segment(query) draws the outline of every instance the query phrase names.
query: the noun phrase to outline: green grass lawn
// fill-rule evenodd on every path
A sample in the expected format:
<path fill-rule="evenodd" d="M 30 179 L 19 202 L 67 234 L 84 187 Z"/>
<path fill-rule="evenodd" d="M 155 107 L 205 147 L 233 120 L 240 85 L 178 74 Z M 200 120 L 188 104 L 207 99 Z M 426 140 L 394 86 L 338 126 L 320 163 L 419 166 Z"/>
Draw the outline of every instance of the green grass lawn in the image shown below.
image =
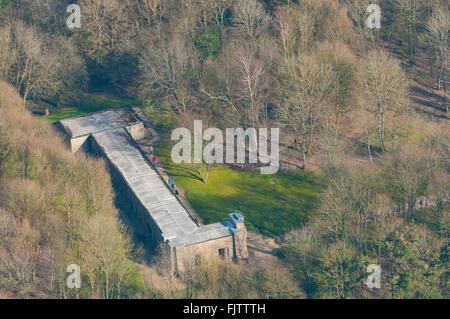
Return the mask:
<path fill-rule="evenodd" d="M 141 104 L 139 100 L 133 97 L 122 97 L 114 95 L 105 95 L 89 94 L 82 99 L 79 104 L 75 104 L 72 102 L 69 104 L 63 104 L 59 107 L 54 109 L 54 113 L 47 116 L 48 120 L 52 123 L 59 121 L 59 120 L 96 112 L 108 109 L 118 108 L 126 106 L 137 106 Z"/>
<path fill-rule="evenodd" d="M 246 225 L 250 230 L 256 229 L 262 234 L 270 237 L 277 236 L 298 228 L 305 223 L 312 211 L 322 187 L 321 178 L 318 173 L 305 173 L 301 172 L 291 173 L 279 172 L 273 175 L 263 175 L 258 172 L 245 172 L 232 169 L 225 165 L 218 165 L 211 170 L 206 184 L 187 173 L 183 166 L 171 162 L 169 144 L 160 144 L 155 151 L 161 163 L 165 166 L 176 182 L 186 193 L 187 199 L 206 224 L 227 220 L 228 214 L 234 212 L 241 212 L 245 218 Z"/>

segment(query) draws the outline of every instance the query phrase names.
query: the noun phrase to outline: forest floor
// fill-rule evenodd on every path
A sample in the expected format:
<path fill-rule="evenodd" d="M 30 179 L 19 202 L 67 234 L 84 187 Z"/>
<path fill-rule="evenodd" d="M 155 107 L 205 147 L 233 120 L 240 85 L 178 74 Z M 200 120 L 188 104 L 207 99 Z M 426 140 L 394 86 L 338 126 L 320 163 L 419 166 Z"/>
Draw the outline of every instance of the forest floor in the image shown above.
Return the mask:
<path fill-rule="evenodd" d="M 409 106 L 412 110 L 422 115 L 425 115 L 428 120 L 445 124 L 448 120 L 446 113 L 444 89 L 438 90 L 438 85 L 436 79 L 431 76 L 431 71 L 430 64 L 427 57 L 425 46 L 419 44 L 416 50 L 413 67 L 405 62 L 401 62 L 408 75 L 410 81 L 409 83 L 410 87 L 409 94 L 410 101 Z M 407 61 L 407 53 L 399 42 L 391 41 L 392 42 L 381 41 L 380 46 L 390 52 L 395 57 L 401 61 Z M 450 94 L 447 91 L 447 102 Z"/>

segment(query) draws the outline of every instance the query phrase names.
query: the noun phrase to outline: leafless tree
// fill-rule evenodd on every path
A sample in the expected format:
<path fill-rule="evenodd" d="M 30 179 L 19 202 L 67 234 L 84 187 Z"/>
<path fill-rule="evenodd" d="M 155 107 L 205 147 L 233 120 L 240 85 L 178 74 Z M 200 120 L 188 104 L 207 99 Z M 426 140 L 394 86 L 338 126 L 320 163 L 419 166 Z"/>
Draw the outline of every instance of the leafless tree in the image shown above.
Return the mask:
<path fill-rule="evenodd" d="M 275 21 L 280 37 L 285 58 L 291 57 L 294 47 L 296 39 L 296 35 L 297 31 L 293 17 L 291 15 L 291 9 L 288 7 L 282 6 L 284 7 L 277 7 L 275 13 Z"/>
<path fill-rule="evenodd" d="M 0 78 L 8 82 L 10 79 L 12 65 L 16 62 L 17 55 L 17 51 L 13 49 L 12 44 L 13 46 L 13 34 L 11 26 L 7 25 L 0 29 Z"/>
<path fill-rule="evenodd" d="M 212 13 L 213 11 L 213 19 L 217 26 L 219 30 L 221 36 L 221 40 L 223 43 L 223 35 L 225 24 L 225 14 L 228 9 L 230 9 L 233 3 L 233 0 L 218 0 L 213 2 Z"/>
<path fill-rule="evenodd" d="M 192 86 L 195 80 L 194 73 L 196 66 L 197 57 L 193 50 L 182 36 L 178 34 L 173 37 L 169 40 L 157 40 L 149 45 L 145 51 L 140 61 L 140 67 L 142 75 L 141 82 L 144 90 L 146 94 L 156 94 L 162 97 L 166 97 L 169 105 L 175 114 L 186 116 L 189 110 L 192 100 L 193 95 Z"/>
<path fill-rule="evenodd" d="M 83 236 L 81 265 L 88 275 L 90 280 L 91 287 L 106 299 L 122 297 L 123 290 L 129 280 L 133 278 L 133 268 L 131 262 L 127 259 L 128 243 L 126 243 L 120 233 L 114 231 L 115 228 L 121 230 L 114 216 L 109 216 L 103 213 L 84 220 L 86 222 L 80 230 Z"/>
<path fill-rule="evenodd" d="M 11 214 L 0 208 L 0 245 L 4 246 L 4 245 L 8 244 L 10 238 L 13 237 L 16 231 L 16 222 L 14 218 Z"/>
<path fill-rule="evenodd" d="M 14 49 L 17 53 L 17 62 L 15 66 L 15 79 L 14 84 L 22 94 L 24 99 L 25 104 L 29 93 L 40 89 L 38 84 L 39 82 L 39 78 L 36 74 L 40 65 L 40 60 L 43 56 L 42 49 L 42 43 L 36 30 L 28 27 L 23 23 L 19 23 L 14 26 L 14 36 L 15 38 Z"/>
<path fill-rule="evenodd" d="M 361 36 L 366 38 L 370 38 L 373 46 L 375 47 L 375 41 L 378 34 L 376 27 L 372 29 L 368 28 L 366 23 L 368 16 L 367 9 L 369 5 L 373 3 L 373 1 L 367 0 L 345 0 L 348 10 L 349 15 L 351 19 L 355 25 L 357 30 Z"/>
<path fill-rule="evenodd" d="M 168 244 L 162 243 L 157 247 L 157 254 L 155 258 L 155 263 L 160 274 L 165 278 L 167 285 L 167 289 L 173 298 L 176 290 L 176 281 L 173 255 L 171 250 L 172 248 Z"/>
<path fill-rule="evenodd" d="M 76 78 L 82 78 L 85 73 L 83 64 L 77 56 L 73 47 L 68 40 L 61 37 L 48 37 L 40 36 L 36 29 L 28 26 L 24 23 L 19 21 L 12 27 L 5 26 L 1 31 L 5 35 L 0 42 L 0 51 L 9 48 L 8 55 L 2 53 L 1 68 L 2 77 L 14 85 L 22 95 L 25 103 L 31 97 L 36 99 L 52 97 L 56 95 L 63 89 L 64 83 L 72 81 Z M 77 83 L 81 84 L 82 80 Z"/>
<path fill-rule="evenodd" d="M 86 55 L 101 65 L 104 57 L 110 53 L 115 47 L 120 38 L 124 36 L 128 29 L 126 9 L 128 3 L 116 0 L 81 0 L 79 4 L 83 9 L 83 16 L 81 33 L 84 39 L 89 45 L 82 45 L 86 50 Z"/>
<path fill-rule="evenodd" d="M 220 62 L 221 70 L 217 69 L 217 73 L 219 77 L 220 81 L 218 88 L 206 89 L 201 90 L 211 99 L 229 107 L 236 120 L 238 126 L 251 127 L 259 127 L 261 124 L 261 111 L 267 106 L 267 98 L 266 91 L 268 87 L 269 76 L 263 61 L 255 57 L 255 55 L 249 51 L 244 49 L 237 49 L 233 53 L 223 56 Z"/>
<path fill-rule="evenodd" d="M 221 41 L 223 41 L 223 35 L 225 24 L 225 15 L 227 11 L 231 8 L 234 0 L 218 0 L 214 1 L 204 0 L 194 0 L 191 4 L 192 8 L 197 8 L 200 12 L 200 23 L 202 29 L 207 28 L 211 22 L 215 24 L 218 30 L 221 37 Z"/>
<path fill-rule="evenodd" d="M 136 6 L 138 10 L 138 15 L 143 15 L 148 23 L 154 27 L 157 28 L 161 22 L 163 17 L 166 13 L 166 8 L 163 0 L 140 0 L 136 2 Z"/>
<path fill-rule="evenodd" d="M 373 50 L 368 54 L 360 68 L 359 77 L 362 88 L 361 104 L 363 108 L 363 112 L 368 112 L 368 116 L 362 115 L 366 117 L 365 126 L 367 129 L 367 124 L 373 120 L 375 121 L 376 125 L 380 150 L 384 152 L 385 146 L 386 119 L 391 114 L 394 122 L 394 136 L 396 128 L 395 122 L 398 115 L 407 102 L 406 98 L 407 94 L 408 82 L 406 77 L 397 61 L 392 58 L 387 52 L 380 50 Z M 367 131 L 367 138 L 370 139 L 371 132 Z M 369 154 L 370 152 L 371 144 L 369 140 L 368 144 Z"/>
<path fill-rule="evenodd" d="M 259 115 L 264 105 L 264 90 L 267 89 L 267 77 L 265 67 L 262 61 L 256 58 L 249 52 L 242 51 L 237 53 L 237 58 L 240 69 L 240 77 L 239 79 L 241 91 L 241 95 L 247 106 L 248 120 L 254 128 L 258 127 L 260 124 L 259 119 Z"/>
<path fill-rule="evenodd" d="M 300 11 L 297 16 L 297 22 L 299 33 L 299 45 L 298 49 L 301 51 L 308 51 L 312 44 L 314 39 L 315 25 L 314 19 L 308 11 Z"/>
<path fill-rule="evenodd" d="M 252 43 L 255 43 L 258 35 L 269 25 L 270 19 L 268 15 L 262 6 L 258 1 L 254 0 L 237 0 L 233 7 L 233 22 L 237 29 L 244 33 L 248 36 Z"/>
<path fill-rule="evenodd" d="M 417 42 L 417 31 L 421 20 L 423 16 L 422 14 L 427 4 L 427 1 L 419 0 L 395 0 L 394 5 L 398 8 L 400 15 L 400 26 L 403 30 L 402 34 L 402 39 L 407 42 L 408 54 L 409 61 L 412 66 L 414 62 L 416 52 Z"/>
<path fill-rule="evenodd" d="M 291 130 L 294 136 L 294 143 L 295 147 L 302 155 L 302 166 L 305 167 L 307 155 L 311 154 L 312 149 L 316 134 L 320 127 L 319 121 L 322 113 L 326 113 L 326 109 L 329 105 L 335 75 L 330 66 L 325 64 L 316 57 L 310 56 L 302 56 L 290 59 L 286 64 L 283 70 L 281 88 L 281 92 L 287 98 L 279 106 L 277 110 L 281 123 Z"/>
<path fill-rule="evenodd" d="M 438 62 L 438 70 L 437 74 L 438 90 L 441 90 L 441 86 L 443 83 L 444 93 L 445 100 L 447 95 L 446 88 L 446 77 L 448 61 L 449 57 L 448 52 L 448 37 L 450 22 L 449 10 L 437 4 L 433 8 L 433 12 L 426 25 L 428 33 L 427 34 L 427 39 L 433 54 Z M 448 114 L 448 105 L 446 102 L 446 111 Z"/>

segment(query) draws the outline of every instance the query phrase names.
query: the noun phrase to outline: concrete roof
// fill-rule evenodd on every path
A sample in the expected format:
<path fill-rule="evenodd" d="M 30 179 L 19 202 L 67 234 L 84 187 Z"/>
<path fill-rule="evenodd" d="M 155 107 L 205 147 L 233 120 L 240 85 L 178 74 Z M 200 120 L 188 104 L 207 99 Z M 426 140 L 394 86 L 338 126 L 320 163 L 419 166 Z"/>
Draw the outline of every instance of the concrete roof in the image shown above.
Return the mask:
<path fill-rule="evenodd" d="M 122 175 L 124 179 L 138 199 L 146 209 L 158 226 L 163 234 L 170 237 L 175 237 L 170 241 L 173 246 L 185 245 L 189 245 L 227 236 L 233 234 L 228 227 L 232 227 L 230 222 L 217 223 L 201 227 L 198 227 L 189 214 L 172 192 L 162 178 L 147 161 L 133 142 L 125 129 L 121 128 L 112 129 L 101 131 L 92 135 L 96 142 L 103 150 L 106 156 Z"/>
<path fill-rule="evenodd" d="M 125 126 L 129 124 L 139 122 L 134 115 L 130 108 L 126 107 L 113 110 L 105 111 L 88 115 L 61 120 L 60 122 L 64 128 L 72 138 L 75 138 L 88 135 L 101 130 Z"/>
<path fill-rule="evenodd" d="M 139 122 L 130 108 L 115 109 L 59 121 L 67 133 L 73 138 L 89 135 L 93 137 L 113 166 L 116 167 L 132 191 L 148 212 L 159 227 L 163 237 L 167 239 L 172 246 L 189 245 L 229 236 L 236 230 L 230 221 L 221 222 L 199 227 L 193 220 L 189 213 L 172 192 L 169 187 L 144 156 L 132 138 L 124 128 L 128 124 Z"/>
<path fill-rule="evenodd" d="M 191 233 L 182 236 L 178 236 L 170 242 L 172 246 L 190 245 L 228 236 L 232 235 L 232 224 L 228 221 L 211 224 L 197 228 L 197 230 Z"/>

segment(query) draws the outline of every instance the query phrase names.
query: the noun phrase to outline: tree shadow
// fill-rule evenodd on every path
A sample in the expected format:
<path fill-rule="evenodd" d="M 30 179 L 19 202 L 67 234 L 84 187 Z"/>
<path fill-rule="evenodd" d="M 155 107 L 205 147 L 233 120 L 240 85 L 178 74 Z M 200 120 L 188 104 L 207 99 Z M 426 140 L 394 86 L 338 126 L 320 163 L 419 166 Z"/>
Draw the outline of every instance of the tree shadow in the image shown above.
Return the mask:
<path fill-rule="evenodd" d="M 437 94 L 430 92 L 427 91 L 422 88 L 418 87 L 412 87 L 411 90 L 412 91 L 418 95 L 419 96 L 415 96 L 411 97 L 412 100 L 417 103 L 423 106 L 442 112 L 446 112 L 445 108 L 444 108 L 437 103 L 437 101 L 442 101 L 443 97 Z"/>
<path fill-rule="evenodd" d="M 168 174 L 175 177 L 176 176 L 188 178 L 196 180 L 198 180 L 203 183 L 203 180 L 197 175 L 193 172 L 189 171 L 188 168 L 184 168 L 180 166 L 172 164 L 162 164 L 163 167 L 167 170 Z"/>

